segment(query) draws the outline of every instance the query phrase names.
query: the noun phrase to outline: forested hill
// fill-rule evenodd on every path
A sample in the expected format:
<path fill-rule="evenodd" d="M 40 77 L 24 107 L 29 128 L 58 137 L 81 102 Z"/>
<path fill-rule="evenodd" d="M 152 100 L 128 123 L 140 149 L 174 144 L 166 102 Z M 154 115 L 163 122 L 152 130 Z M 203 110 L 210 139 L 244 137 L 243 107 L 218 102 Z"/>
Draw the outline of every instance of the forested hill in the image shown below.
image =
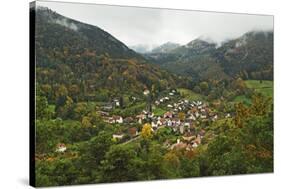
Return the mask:
<path fill-rule="evenodd" d="M 146 60 L 139 54 L 130 49 L 120 41 L 98 27 L 76 21 L 63 16 L 47 8 L 39 7 L 36 12 L 36 47 L 37 81 L 42 87 L 46 87 L 55 92 L 61 88 L 66 88 L 70 95 L 72 90 L 72 96 L 76 98 L 82 98 L 89 96 L 95 97 L 100 94 L 104 97 L 118 93 L 122 93 L 129 92 L 133 94 L 140 93 L 146 88 L 151 88 L 153 85 L 156 90 L 160 90 L 166 88 L 175 84 L 171 74 L 161 70 L 155 66 L 147 64 Z"/>
<path fill-rule="evenodd" d="M 271 31 L 263 32 L 265 31 L 255 31 L 253 32 L 249 32 L 236 39 L 230 40 L 225 42 L 219 47 L 214 43 L 207 42 L 201 39 L 196 39 L 183 46 L 178 47 L 167 53 L 151 53 L 145 54 L 146 58 L 152 62 L 161 66 L 161 67 L 178 74 L 191 76 L 195 79 L 199 80 L 214 79 L 222 80 L 223 79 L 240 77 L 244 79 L 261 79 L 272 80 L 273 76 L 273 32 Z"/>
<path fill-rule="evenodd" d="M 49 9 L 43 7 L 39 7 L 36 12 L 37 30 L 37 36 L 36 40 L 40 43 L 41 47 L 47 50 L 51 50 L 55 48 L 58 50 L 63 49 L 71 53 L 77 54 L 85 52 L 86 49 L 98 55 L 107 55 L 113 58 L 136 58 L 143 59 L 140 55 L 136 53 L 110 34 L 98 27 L 77 21 L 63 16 Z"/>
<path fill-rule="evenodd" d="M 223 44 L 220 48 L 218 48 L 214 56 L 223 68 L 226 73 L 231 76 L 239 75 L 241 77 L 245 79 L 260 79 L 273 80 L 273 32 L 271 31 L 266 32 L 260 31 L 255 31 L 253 32 L 249 32 L 238 38 L 227 42 Z"/>

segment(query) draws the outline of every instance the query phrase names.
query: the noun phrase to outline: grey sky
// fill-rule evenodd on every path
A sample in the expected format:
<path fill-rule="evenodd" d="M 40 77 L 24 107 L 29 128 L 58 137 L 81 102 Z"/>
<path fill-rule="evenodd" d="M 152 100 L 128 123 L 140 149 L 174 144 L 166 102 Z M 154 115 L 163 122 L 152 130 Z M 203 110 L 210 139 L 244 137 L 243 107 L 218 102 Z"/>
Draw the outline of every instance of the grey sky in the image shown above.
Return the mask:
<path fill-rule="evenodd" d="M 124 43 L 129 46 L 141 44 L 151 45 L 149 46 L 159 45 L 169 41 L 178 43 L 185 44 L 197 37 L 202 37 L 206 39 L 210 39 L 218 43 L 228 39 L 238 37 L 246 32 L 253 30 L 273 30 L 273 16 L 255 15 L 237 14 L 206 12 L 176 10 L 144 8 L 128 7 L 86 4 L 37 1 L 37 5 L 47 7 L 67 17 L 97 26 L 108 32 Z"/>

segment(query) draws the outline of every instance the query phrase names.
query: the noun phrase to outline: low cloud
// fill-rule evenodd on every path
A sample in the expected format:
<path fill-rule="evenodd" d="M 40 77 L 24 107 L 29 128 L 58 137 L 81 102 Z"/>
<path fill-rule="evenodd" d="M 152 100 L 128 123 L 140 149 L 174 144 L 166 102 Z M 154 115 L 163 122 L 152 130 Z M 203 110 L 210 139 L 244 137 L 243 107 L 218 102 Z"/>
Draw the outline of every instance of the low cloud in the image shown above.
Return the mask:
<path fill-rule="evenodd" d="M 55 22 L 56 23 L 66 27 L 73 30 L 77 31 L 78 29 L 78 28 L 75 24 L 71 22 L 72 23 L 69 22 L 65 19 L 56 19 Z"/>
<path fill-rule="evenodd" d="M 128 46 L 143 44 L 150 46 L 160 45 L 169 41 L 179 43 L 183 45 L 198 37 L 204 38 L 219 44 L 226 40 L 232 39 L 240 36 L 247 32 L 257 30 L 267 31 L 268 30 L 273 30 L 273 16 L 223 13 L 191 11 L 160 9 L 154 9 L 130 7 L 126 7 L 99 5 L 79 4 L 55 2 L 38 2 L 40 6 L 45 6 L 65 16 L 87 23 L 97 26 L 108 32 Z M 72 29 L 77 30 L 77 26 L 59 21 L 59 24 L 61 24 Z"/>

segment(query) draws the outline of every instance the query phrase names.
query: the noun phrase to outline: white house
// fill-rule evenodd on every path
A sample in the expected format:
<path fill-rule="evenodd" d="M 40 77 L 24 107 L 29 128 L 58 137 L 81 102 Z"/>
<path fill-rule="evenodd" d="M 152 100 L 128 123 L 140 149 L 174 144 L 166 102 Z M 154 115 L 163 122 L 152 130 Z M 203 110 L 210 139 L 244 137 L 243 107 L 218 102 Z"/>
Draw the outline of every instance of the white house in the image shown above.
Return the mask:
<path fill-rule="evenodd" d="M 197 148 L 198 146 L 198 145 L 195 141 L 192 145 L 193 148 Z"/>
<path fill-rule="evenodd" d="M 124 135 L 125 134 L 113 134 L 113 138 L 116 139 L 122 139 Z"/>
<path fill-rule="evenodd" d="M 169 97 L 164 97 L 165 100 L 169 100 Z"/>
<path fill-rule="evenodd" d="M 160 103 L 157 99 L 155 102 L 156 105 L 159 105 Z"/>
<path fill-rule="evenodd" d="M 201 115 L 201 117 L 200 115 L 201 119 L 206 119 L 208 117 L 205 115 Z"/>
<path fill-rule="evenodd" d="M 151 124 L 151 125 L 153 128 L 157 128 L 158 127 L 157 122 L 156 124 L 153 120 Z"/>
<path fill-rule="evenodd" d="M 184 125 L 185 126 L 189 128 L 190 128 L 190 123 L 189 122 L 185 122 Z"/>
<path fill-rule="evenodd" d="M 157 121 L 157 125 L 159 126 L 162 126 L 162 123 L 160 119 Z"/>
<path fill-rule="evenodd" d="M 192 114 L 191 114 L 188 119 L 192 120 L 196 120 L 195 116 Z"/>
<path fill-rule="evenodd" d="M 66 149 L 67 149 L 65 144 L 61 143 L 57 145 L 56 152 L 58 152 L 62 153 L 66 151 Z"/>
<path fill-rule="evenodd" d="M 113 116 L 113 119 L 115 123 L 120 123 L 118 124 L 123 123 L 123 118 L 120 116 Z"/>
<path fill-rule="evenodd" d="M 216 114 L 212 119 L 212 121 L 214 121 L 218 119 L 218 116 Z"/>
<path fill-rule="evenodd" d="M 169 119 L 167 122 L 167 126 L 171 127 L 172 125 L 172 121 Z"/>
<path fill-rule="evenodd" d="M 143 92 L 144 95 L 147 95 L 151 92 L 147 89 L 145 89 Z"/>
<path fill-rule="evenodd" d="M 184 132 L 184 126 L 182 124 L 179 128 L 181 134 L 185 133 Z"/>

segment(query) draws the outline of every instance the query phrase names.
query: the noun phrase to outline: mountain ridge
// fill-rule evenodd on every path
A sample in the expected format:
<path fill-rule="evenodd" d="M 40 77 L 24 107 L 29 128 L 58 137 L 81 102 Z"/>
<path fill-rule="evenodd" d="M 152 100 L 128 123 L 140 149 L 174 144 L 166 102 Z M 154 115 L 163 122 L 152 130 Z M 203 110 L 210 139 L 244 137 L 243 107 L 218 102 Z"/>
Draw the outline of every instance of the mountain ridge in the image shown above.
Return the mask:
<path fill-rule="evenodd" d="M 222 80 L 232 77 L 241 77 L 245 79 L 267 79 L 272 80 L 273 74 L 273 34 L 270 30 L 266 32 L 262 31 L 252 31 L 244 34 L 238 38 L 226 41 L 219 46 L 215 43 L 204 40 L 200 38 L 195 39 L 186 44 L 179 47 L 165 54 L 161 53 L 148 53 L 144 55 L 149 61 L 157 65 L 176 74 L 186 75 L 190 75 L 200 80 L 206 79 L 209 77 L 218 79 L 217 74 L 213 75 L 202 73 L 209 69 L 208 73 L 211 69 L 214 74 L 216 68 Z"/>

